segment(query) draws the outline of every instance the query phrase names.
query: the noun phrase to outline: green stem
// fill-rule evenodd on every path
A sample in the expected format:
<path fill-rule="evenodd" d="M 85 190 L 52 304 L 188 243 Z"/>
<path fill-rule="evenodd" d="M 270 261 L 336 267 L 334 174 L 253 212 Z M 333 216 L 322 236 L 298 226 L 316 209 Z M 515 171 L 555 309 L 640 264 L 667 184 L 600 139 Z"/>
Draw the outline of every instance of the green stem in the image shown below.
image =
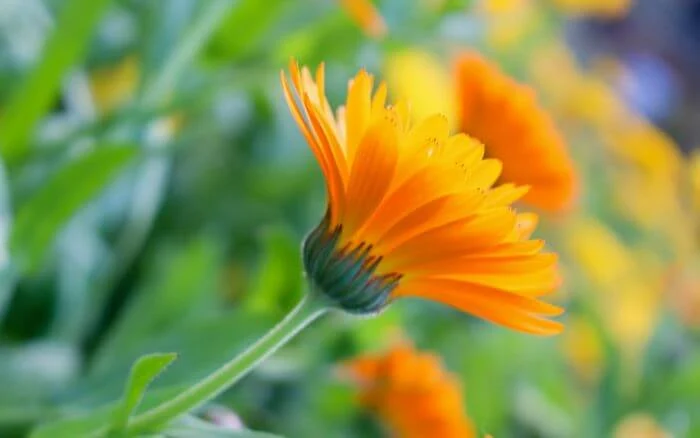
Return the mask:
<path fill-rule="evenodd" d="M 257 365 L 277 350 L 309 324 L 328 310 L 324 303 L 313 293 L 308 293 L 284 319 L 250 347 L 196 384 L 173 398 L 154 408 L 134 417 L 126 427 L 127 436 L 151 431 L 213 399 L 251 371 Z"/>

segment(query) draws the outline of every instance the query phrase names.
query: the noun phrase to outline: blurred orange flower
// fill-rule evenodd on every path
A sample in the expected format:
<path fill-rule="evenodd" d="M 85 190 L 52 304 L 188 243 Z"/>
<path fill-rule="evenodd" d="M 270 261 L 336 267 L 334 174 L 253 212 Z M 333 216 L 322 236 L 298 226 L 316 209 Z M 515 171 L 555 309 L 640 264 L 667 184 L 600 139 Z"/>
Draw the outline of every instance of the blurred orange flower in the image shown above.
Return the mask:
<path fill-rule="evenodd" d="M 370 0 L 341 0 L 341 4 L 348 14 L 368 36 L 377 38 L 385 35 L 387 31 L 386 25 L 384 20 L 379 12 Z"/>
<path fill-rule="evenodd" d="M 458 380 L 442 368 L 439 358 L 432 354 L 418 352 L 409 343 L 400 343 L 382 355 L 361 356 L 344 363 L 342 368 L 360 387 L 359 401 L 366 409 L 376 412 L 394 435 L 399 438 L 422 438 L 429 437 L 452 438 L 469 438 L 477 436 L 472 423 L 466 415 L 463 399 Z"/>
<path fill-rule="evenodd" d="M 492 189 L 502 167 L 497 160 L 483 158 L 483 145 L 465 135 L 450 136 L 446 118 L 435 114 L 412 127 L 405 103 L 386 106 L 386 87 L 383 83 L 373 94 L 373 77 L 363 70 L 350 82 L 347 103 L 334 114 L 324 94 L 324 70 L 320 67 L 313 79 L 308 69 L 300 70 L 293 61 L 289 67 L 295 96 L 285 75 L 281 73 L 283 88 L 291 111 L 319 163 L 327 183 L 328 209 L 323 221 L 307 238 L 304 244 L 304 263 L 312 288 L 348 312 L 366 314 L 378 312 L 396 298 L 411 296 L 437 301 L 513 329 L 536 334 L 553 334 L 561 331 L 561 324 L 541 317 L 560 314 L 561 309 L 538 299 L 558 287 L 556 255 L 541 253 L 543 241 L 527 240 L 536 223 L 536 215 L 515 213 L 510 205 L 527 191 L 510 183 Z"/>
<path fill-rule="evenodd" d="M 684 266 L 673 266 L 669 269 L 668 282 L 666 289 L 668 303 L 671 310 L 675 313 L 682 323 L 691 328 L 700 328 L 700 262 L 696 259 Z"/>
<path fill-rule="evenodd" d="M 534 93 L 530 88 L 519 84 L 506 76 L 493 65 L 476 53 L 468 52 L 460 55 L 456 61 L 456 74 L 458 87 L 461 129 L 484 143 L 487 156 L 501 160 L 503 164 L 502 182 L 531 186 L 530 190 L 522 200 L 547 211 L 559 211 L 571 205 L 575 197 L 577 181 L 573 165 L 567 153 L 565 145 L 548 114 L 538 106 Z"/>
<path fill-rule="evenodd" d="M 596 16 L 606 18 L 618 18 L 627 14 L 633 3 L 633 0 L 552 0 L 555 6 L 565 13 L 573 15 L 585 15 Z"/>

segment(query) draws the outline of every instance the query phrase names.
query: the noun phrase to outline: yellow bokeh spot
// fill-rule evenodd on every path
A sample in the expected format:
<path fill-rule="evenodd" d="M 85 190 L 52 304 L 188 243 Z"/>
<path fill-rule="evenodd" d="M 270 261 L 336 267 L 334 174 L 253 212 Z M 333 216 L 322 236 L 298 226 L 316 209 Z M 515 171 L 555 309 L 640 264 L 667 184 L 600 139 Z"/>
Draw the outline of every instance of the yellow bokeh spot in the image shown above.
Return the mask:
<path fill-rule="evenodd" d="M 131 100 L 135 94 L 140 78 L 140 69 L 138 60 L 135 57 L 131 56 L 125 58 L 118 64 L 98 69 L 90 74 L 90 87 L 96 109 L 99 114 L 106 114 L 113 111 Z"/>
<path fill-rule="evenodd" d="M 385 75 L 389 88 L 396 98 L 405 100 L 409 103 L 411 116 L 416 120 L 422 120 L 436 113 L 446 115 L 451 128 L 455 128 L 457 123 L 457 107 L 455 86 L 452 78 L 445 67 L 436 59 L 427 53 L 416 50 L 410 50 L 390 55 L 385 64 Z"/>

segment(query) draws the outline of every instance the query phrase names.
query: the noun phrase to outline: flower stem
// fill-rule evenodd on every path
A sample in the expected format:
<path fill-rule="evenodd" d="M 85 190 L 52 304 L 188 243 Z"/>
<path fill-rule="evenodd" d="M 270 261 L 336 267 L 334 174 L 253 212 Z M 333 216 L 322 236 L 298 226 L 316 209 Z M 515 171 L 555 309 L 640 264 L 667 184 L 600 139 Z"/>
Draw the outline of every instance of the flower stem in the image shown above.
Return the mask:
<path fill-rule="evenodd" d="M 127 436 L 151 431 L 213 399 L 248 373 L 257 365 L 281 347 L 310 323 L 328 310 L 324 303 L 313 293 L 308 293 L 286 317 L 261 338 L 243 352 L 197 383 L 175 397 L 133 418 L 126 427 Z"/>

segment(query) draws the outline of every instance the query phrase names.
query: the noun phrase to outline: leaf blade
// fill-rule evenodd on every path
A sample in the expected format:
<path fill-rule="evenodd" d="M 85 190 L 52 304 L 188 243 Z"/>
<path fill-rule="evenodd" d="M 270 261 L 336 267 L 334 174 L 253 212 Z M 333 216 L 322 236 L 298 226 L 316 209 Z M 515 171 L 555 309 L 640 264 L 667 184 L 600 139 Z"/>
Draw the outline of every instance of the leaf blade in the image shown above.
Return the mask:
<path fill-rule="evenodd" d="M 127 165 L 136 154 L 135 148 L 119 146 L 106 146 L 97 148 L 64 167 L 51 177 L 47 183 L 24 204 L 20 207 L 10 238 L 10 248 L 19 261 L 20 268 L 30 272 L 36 269 L 43 258 L 46 251 L 62 227 L 81 207 L 95 196 Z"/>
<path fill-rule="evenodd" d="M 49 108 L 59 89 L 61 80 L 66 72 L 78 61 L 85 52 L 92 32 L 110 0 L 70 0 L 64 7 L 59 16 L 53 34 L 47 42 L 40 58 L 40 62 L 18 88 L 4 109 L 3 116 L 0 120 L 0 152 L 10 164 L 24 155 L 34 126 Z"/>
<path fill-rule="evenodd" d="M 113 430 L 118 431 L 123 430 L 126 426 L 131 415 L 141 402 L 148 387 L 177 357 L 176 353 L 157 353 L 144 356 L 138 359 L 133 366 L 126 385 L 124 395 L 120 405 L 116 410 L 114 414 L 112 424 Z"/>

